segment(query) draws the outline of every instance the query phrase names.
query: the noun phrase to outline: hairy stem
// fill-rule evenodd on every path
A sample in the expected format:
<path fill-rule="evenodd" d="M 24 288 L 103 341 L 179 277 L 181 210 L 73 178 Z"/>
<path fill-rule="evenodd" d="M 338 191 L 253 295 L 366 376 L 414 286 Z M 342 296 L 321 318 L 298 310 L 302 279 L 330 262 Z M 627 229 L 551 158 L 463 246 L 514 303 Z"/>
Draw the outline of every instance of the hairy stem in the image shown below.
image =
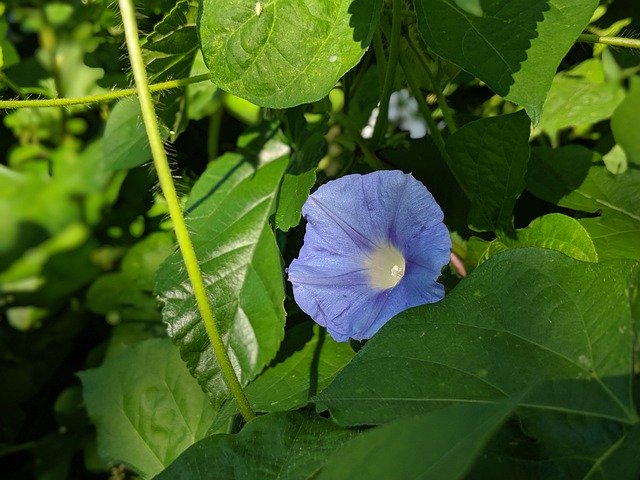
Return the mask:
<path fill-rule="evenodd" d="M 241 387 L 219 332 L 211 305 L 208 299 L 197 257 L 183 216 L 160 134 L 154 107 L 148 83 L 138 36 L 138 31 L 133 0 L 118 0 L 123 21 L 126 41 L 144 122 L 161 188 L 166 201 L 177 239 L 178 244 L 208 336 L 225 382 L 237 404 L 242 415 L 247 421 L 256 417 Z"/>
<path fill-rule="evenodd" d="M 34 108 L 51 107 L 61 107 L 84 104 L 90 104 L 107 102 L 116 99 L 136 95 L 138 91 L 134 88 L 116 90 L 106 93 L 81 97 L 46 99 L 20 100 L 0 100 L 0 109 Z M 191 84 L 205 81 L 210 79 L 210 74 L 204 74 L 192 77 L 174 80 L 148 85 L 149 91 L 154 92 L 177 88 Z"/>
<path fill-rule="evenodd" d="M 622 37 L 602 36 L 597 35 L 593 34 L 582 34 L 578 37 L 577 41 L 581 42 L 590 43 L 598 43 L 612 46 L 616 46 L 636 49 L 640 49 L 640 39 L 635 39 Z"/>

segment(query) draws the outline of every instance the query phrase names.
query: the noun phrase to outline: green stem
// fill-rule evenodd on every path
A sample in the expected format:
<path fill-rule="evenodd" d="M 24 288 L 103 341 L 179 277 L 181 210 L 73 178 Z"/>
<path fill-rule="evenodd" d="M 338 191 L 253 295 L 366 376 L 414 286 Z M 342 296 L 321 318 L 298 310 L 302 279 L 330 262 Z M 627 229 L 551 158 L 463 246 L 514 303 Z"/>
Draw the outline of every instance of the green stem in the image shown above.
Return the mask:
<path fill-rule="evenodd" d="M 374 170 L 380 170 L 385 168 L 381 161 L 370 148 L 357 130 L 352 124 L 348 116 L 341 112 L 336 112 L 333 116 L 334 120 L 344 128 L 349 135 L 361 149 L 363 153 L 365 162 Z"/>
<path fill-rule="evenodd" d="M 80 97 L 66 98 L 46 99 L 24 100 L 0 100 L 0 109 L 35 108 L 68 106 L 84 104 L 102 103 L 121 98 L 136 95 L 137 91 L 134 87 L 127 89 L 117 90 L 106 93 Z M 174 80 L 148 85 L 150 91 L 154 92 L 177 88 L 191 84 L 200 82 L 210 80 L 210 74 L 204 74 L 192 77 Z"/>
<path fill-rule="evenodd" d="M 410 90 L 417 102 L 420 111 L 426 121 L 435 144 L 443 158 L 450 164 L 450 160 L 445 147 L 445 143 L 440 131 L 432 115 L 432 113 L 420 89 L 419 82 L 415 77 L 407 60 L 404 55 L 400 55 L 399 60 L 401 66 L 403 70 Z"/>
<path fill-rule="evenodd" d="M 118 0 L 124 27 L 125 37 L 141 108 L 144 123 L 161 189 L 165 197 L 177 240 L 194 293 L 195 298 L 211 344 L 225 382 L 237 404 L 240 412 L 247 421 L 256 416 L 243 391 L 235 372 L 218 329 L 212 308 L 209 302 L 202 275 L 193 245 L 181 209 L 159 130 L 152 98 L 148 83 L 138 36 L 138 31 L 133 0 Z"/>
<path fill-rule="evenodd" d="M 599 43 L 607 45 L 623 47 L 636 49 L 640 49 L 640 39 L 635 39 L 622 37 L 602 36 L 597 35 L 593 34 L 582 34 L 578 37 L 577 41 L 581 42 L 590 43 Z"/>
<path fill-rule="evenodd" d="M 382 40 L 382 36 L 379 28 L 375 33 L 372 40 L 375 55 L 376 59 L 376 64 L 378 71 L 378 76 L 381 82 L 385 78 L 386 74 L 386 60 L 384 52 L 384 46 Z"/>
<path fill-rule="evenodd" d="M 454 133 L 457 129 L 457 126 L 450 108 L 446 100 L 443 90 L 440 85 L 440 83 L 435 77 L 427 61 L 421 48 L 416 43 L 410 34 L 408 37 L 408 42 L 409 46 L 417 58 L 430 82 L 437 99 L 437 102 L 439 106 L 450 133 Z"/>
<path fill-rule="evenodd" d="M 389 58 L 387 63 L 379 109 L 374 129 L 371 140 L 372 145 L 377 146 L 383 137 L 387 126 L 389 101 L 392 90 L 395 77 L 395 72 L 399 56 L 402 19 L 402 0 L 392 0 L 392 25 L 389 52 Z"/>

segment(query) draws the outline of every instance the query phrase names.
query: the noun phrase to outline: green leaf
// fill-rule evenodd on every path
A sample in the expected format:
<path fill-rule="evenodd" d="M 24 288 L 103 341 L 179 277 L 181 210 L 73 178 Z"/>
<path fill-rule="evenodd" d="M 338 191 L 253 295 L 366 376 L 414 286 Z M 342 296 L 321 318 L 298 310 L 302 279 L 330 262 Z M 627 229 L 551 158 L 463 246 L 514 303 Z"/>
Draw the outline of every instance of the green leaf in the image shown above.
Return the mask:
<path fill-rule="evenodd" d="M 212 435 L 199 442 L 189 449 L 168 468 L 155 478 L 158 480 L 203 480 L 213 478 L 264 479 L 295 480 L 312 478 L 324 463 L 327 456 L 341 448 L 355 433 L 348 430 L 341 429 L 328 420 L 299 412 L 282 412 L 259 417 L 247 424 L 238 435 Z"/>
<path fill-rule="evenodd" d="M 131 279 L 140 290 L 152 292 L 154 287 L 154 277 L 157 270 L 161 264 L 169 255 L 175 251 L 175 245 L 172 233 L 162 232 L 152 232 L 131 247 L 122 260 L 121 269 L 124 275 Z"/>
<path fill-rule="evenodd" d="M 623 258 L 640 259 L 640 253 L 637 247 L 640 243 L 640 171 L 632 167 L 619 174 L 609 172 L 598 154 L 578 145 L 555 149 L 545 148 L 533 149 L 526 180 L 528 190 L 538 197 L 555 204 L 576 210 L 594 213 L 599 212 L 599 217 L 581 219 L 580 223 L 587 229 L 593 241 L 600 259 Z"/>
<path fill-rule="evenodd" d="M 151 159 L 151 152 L 144 126 L 141 119 L 141 111 L 137 97 L 131 97 L 119 100 L 110 113 L 105 126 L 103 146 L 104 150 L 104 156 L 113 170 L 124 169 L 129 169 L 143 164 Z"/>
<path fill-rule="evenodd" d="M 291 228 L 299 224 L 301 217 L 301 210 L 304 203 L 307 199 L 316 179 L 316 170 L 319 162 L 325 155 L 327 151 L 327 144 L 325 137 L 329 126 L 324 119 L 312 125 L 308 125 L 303 115 L 303 109 L 287 110 L 287 119 L 294 147 L 292 155 L 280 189 L 276 214 L 276 226 L 281 230 L 286 232 Z"/>
<path fill-rule="evenodd" d="M 150 81 L 184 78 L 188 76 L 198 50 L 198 42 L 196 25 L 197 1 L 191 0 L 180 0 L 154 27 L 153 32 L 146 36 L 142 45 L 144 58 Z"/>
<path fill-rule="evenodd" d="M 156 271 L 160 265 L 175 249 L 172 235 L 165 232 L 153 232 L 132 247 L 122 259 L 121 271 L 102 275 L 92 284 L 87 293 L 86 304 L 89 309 L 107 317 L 107 321 L 113 324 L 125 320 L 153 321 L 161 319 L 157 301 L 151 294 L 153 290 L 153 279 Z"/>
<path fill-rule="evenodd" d="M 211 71 L 214 83 L 224 90 L 264 107 L 284 108 L 319 100 L 327 94 L 344 74 L 358 63 L 365 51 L 377 26 L 382 4 L 381 0 L 290 1 L 282 0 L 263 2 L 252 0 L 203 0 L 199 18 L 199 32 L 204 58 Z"/>
<path fill-rule="evenodd" d="M 368 431 L 353 439 L 330 458 L 318 478 L 322 480 L 353 478 L 364 478 L 372 480 L 403 479 L 444 479 L 453 480 L 463 478 L 488 440 L 506 419 L 513 409 L 513 405 L 507 402 L 493 404 L 452 405 L 420 416 L 402 419 Z"/>
<path fill-rule="evenodd" d="M 199 45 L 196 24 L 196 20 L 198 4 L 197 0 L 181 0 L 154 26 L 154 30 L 143 40 L 143 55 L 150 81 L 155 82 L 184 78 L 188 77 L 195 60 Z M 184 94 L 184 88 L 169 90 L 158 98 L 157 107 L 158 115 L 169 128 L 172 142 L 186 128 L 187 118 L 187 100 Z"/>
<path fill-rule="evenodd" d="M 312 338 L 299 350 L 294 353 L 283 361 L 267 369 L 245 388 L 245 393 L 255 411 L 260 412 L 273 412 L 291 410 L 302 407 L 314 395 L 325 388 L 355 355 L 349 344 L 336 342 L 321 329 L 318 325 L 314 325 Z M 216 425 L 220 424 L 238 411 L 234 402 L 228 401 L 221 410 L 216 421 Z M 287 338 L 296 337 L 299 333 L 308 328 L 305 324 L 288 331 Z"/>
<path fill-rule="evenodd" d="M 512 250 L 491 258 L 465 279 L 441 302 L 412 309 L 398 315 L 382 328 L 317 398 L 319 403 L 328 407 L 340 424 L 375 424 L 430 411 L 454 402 L 493 402 L 527 392 L 519 404 L 541 412 L 562 410 L 586 417 L 601 417 L 629 423 L 637 421 L 631 398 L 632 320 L 627 292 L 631 280 L 638 282 L 638 264 L 629 260 L 603 263 L 583 263 L 551 250 L 529 248 Z"/>
<path fill-rule="evenodd" d="M 545 98 L 560 62 L 589 21 L 598 4 L 597 0 L 488 0 L 481 3 L 482 15 L 460 5 L 460 0 L 414 0 L 420 34 L 428 46 L 438 55 L 454 63 L 483 81 L 499 95 L 524 107 L 535 125 L 539 122 Z"/>
<path fill-rule="evenodd" d="M 113 324 L 125 320 L 152 321 L 160 319 L 157 303 L 154 297 L 140 290 L 132 278 L 120 272 L 101 275 L 90 287 L 86 296 L 86 307 L 94 312 L 105 316 L 109 322 Z"/>
<path fill-rule="evenodd" d="M 598 258 L 593 241 L 585 228 L 576 220 L 565 215 L 554 213 L 533 220 L 530 225 L 525 228 L 516 230 L 515 238 L 499 233 L 496 239 L 491 242 L 486 242 L 486 249 L 480 261 L 484 261 L 492 256 L 507 250 L 516 248 L 537 247 L 558 251 L 578 260 L 589 262 L 597 262 Z"/>
<path fill-rule="evenodd" d="M 523 429 L 528 437 L 534 439 L 539 447 L 539 463 L 520 466 L 521 471 L 525 469 L 536 473 L 535 478 L 548 478 L 613 479 L 637 479 L 637 474 L 633 476 L 633 471 L 638 469 L 637 453 L 634 457 L 629 456 L 631 445 L 624 445 L 629 433 L 635 431 L 638 425 L 630 427 L 608 420 L 580 417 L 562 412 L 548 412 L 544 415 L 534 414 L 529 415 L 525 413 L 520 420 Z M 607 460 L 612 455 L 619 464 L 614 466 Z M 514 478 L 521 478 L 518 474 Z M 636 453 L 638 444 L 635 444 Z M 632 434 L 630 440 L 634 440 Z"/>
<path fill-rule="evenodd" d="M 617 144 L 623 149 L 626 154 L 627 159 L 632 163 L 640 166 L 640 138 L 637 134 L 636 127 L 640 122 L 640 80 L 636 77 L 632 77 L 629 91 L 624 99 L 616 109 L 611 118 L 611 129 Z"/>
<path fill-rule="evenodd" d="M 218 328 L 224 340 L 241 382 L 244 386 L 268 364 L 275 355 L 284 333 L 284 289 L 280 256 L 269 220 L 274 210 L 276 194 L 287 164 L 287 156 L 269 161 L 261 161 L 251 155 L 245 156 L 232 153 L 224 155 L 211 164 L 193 187 L 188 206 L 187 223 L 205 281 L 205 285 L 217 319 Z M 177 251 L 162 264 L 156 278 L 156 290 L 164 304 L 163 317 L 168 326 L 169 335 L 180 348 L 182 356 L 192 373 L 215 403 L 227 397 L 227 390 L 216 362 L 180 256 Z"/>
<path fill-rule="evenodd" d="M 605 81 L 602 64 L 598 59 L 589 59 L 570 70 L 560 73 L 554 77 L 544 108 L 539 127 L 543 131 L 547 132 L 554 140 L 561 129 L 574 126 L 590 125 L 610 117 L 623 98 L 625 93 L 618 83 Z"/>
<path fill-rule="evenodd" d="M 150 478 L 167 466 L 189 446 L 204 437 L 213 418 L 213 410 L 206 396 L 184 366 L 175 347 L 166 339 L 155 339 L 142 342 L 126 350 L 120 355 L 107 359 L 101 367 L 79 373 L 83 386 L 83 397 L 90 417 L 97 429 L 99 451 L 103 458 L 128 464 L 145 478 Z"/>
<path fill-rule="evenodd" d="M 640 474 L 640 458 L 638 455 L 638 445 L 640 445 L 640 424 L 636 424 L 630 429 L 609 449 L 605 451 L 594 465 L 585 478 L 587 480 L 603 478 L 621 480 L 636 480 Z"/>
<path fill-rule="evenodd" d="M 467 124 L 455 132 L 447 141 L 446 148 L 451 158 L 450 167 L 459 183 L 471 201 L 471 207 L 468 220 L 471 227 L 480 231 L 498 231 L 513 232 L 512 214 L 515 203 L 525 186 L 524 180 L 529 156 L 529 137 L 530 123 L 523 111 L 513 114 L 484 118 Z"/>

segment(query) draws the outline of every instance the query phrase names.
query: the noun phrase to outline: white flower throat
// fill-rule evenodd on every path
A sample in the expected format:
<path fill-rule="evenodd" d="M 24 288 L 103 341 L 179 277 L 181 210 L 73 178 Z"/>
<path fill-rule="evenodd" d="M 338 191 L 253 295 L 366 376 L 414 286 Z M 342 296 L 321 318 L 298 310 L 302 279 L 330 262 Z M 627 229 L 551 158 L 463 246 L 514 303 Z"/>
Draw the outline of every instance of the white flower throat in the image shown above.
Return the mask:
<path fill-rule="evenodd" d="M 390 244 L 378 247 L 370 253 L 368 258 L 365 261 L 365 265 L 368 272 L 370 282 L 373 287 L 384 290 L 395 287 L 403 277 L 405 272 L 405 260 L 400 251 Z"/>

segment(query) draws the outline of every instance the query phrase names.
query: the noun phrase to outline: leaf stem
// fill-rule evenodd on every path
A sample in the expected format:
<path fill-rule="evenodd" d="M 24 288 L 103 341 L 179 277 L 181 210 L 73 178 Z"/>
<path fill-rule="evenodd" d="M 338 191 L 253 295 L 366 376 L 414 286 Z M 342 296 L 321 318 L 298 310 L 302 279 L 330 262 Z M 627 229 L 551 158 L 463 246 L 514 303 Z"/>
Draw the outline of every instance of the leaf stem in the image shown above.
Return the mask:
<path fill-rule="evenodd" d="M 106 93 L 80 97 L 45 99 L 21 100 L 0 100 L 0 109 L 36 108 L 49 107 L 60 107 L 84 104 L 90 104 L 107 102 L 116 99 L 136 95 L 137 91 L 134 87 L 126 89 L 116 90 Z M 210 80 L 210 74 L 203 74 L 197 76 L 181 79 L 167 81 L 155 84 L 148 85 L 150 91 L 154 92 L 172 89 L 203 81 Z M 4 76 L 3 81 L 9 80 Z"/>
<path fill-rule="evenodd" d="M 425 57 L 423 52 L 416 43 L 412 36 L 408 34 L 408 43 L 410 48 L 416 56 L 431 84 L 441 111 L 450 133 L 454 133 L 457 129 L 457 126 L 450 108 L 446 100 L 443 90 L 434 75 Z"/>
<path fill-rule="evenodd" d="M 369 147 L 358 131 L 353 125 L 348 116 L 339 111 L 333 114 L 334 120 L 346 130 L 346 131 L 360 148 L 364 156 L 365 162 L 374 170 L 380 170 L 385 168 L 382 162 Z"/>
<path fill-rule="evenodd" d="M 420 89 L 419 83 L 415 77 L 406 57 L 400 54 L 399 61 L 404 72 L 410 91 L 418 103 L 418 107 L 428 126 L 434 142 L 440 153 L 447 163 L 451 163 L 445 147 L 445 143 L 441 133 L 432 115 L 432 113 Z"/>
<path fill-rule="evenodd" d="M 601 36 L 594 34 L 581 34 L 577 40 L 578 42 L 593 43 L 599 43 L 607 45 L 630 48 L 636 49 L 640 49 L 640 39 L 636 39 L 621 37 L 605 36 Z"/>
<path fill-rule="evenodd" d="M 388 62 L 387 62 L 383 88 L 380 101 L 379 111 L 371 140 L 373 146 L 378 145 L 383 137 L 387 126 L 389 103 L 395 77 L 395 73 L 398 62 L 400 47 L 402 16 L 402 0 L 392 0 L 392 23 Z"/>
<path fill-rule="evenodd" d="M 142 112 L 143 119 L 150 145 L 154 164 L 162 191 L 165 197 L 179 246 L 202 319 L 225 382 L 237 404 L 242 415 L 248 421 L 256 416 L 243 391 L 217 327 L 213 311 L 208 298 L 198 261 L 181 209 L 159 130 L 152 98 L 148 83 L 138 36 L 138 31 L 133 0 L 118 0 L 124 27 L 125 37 Z"/>

